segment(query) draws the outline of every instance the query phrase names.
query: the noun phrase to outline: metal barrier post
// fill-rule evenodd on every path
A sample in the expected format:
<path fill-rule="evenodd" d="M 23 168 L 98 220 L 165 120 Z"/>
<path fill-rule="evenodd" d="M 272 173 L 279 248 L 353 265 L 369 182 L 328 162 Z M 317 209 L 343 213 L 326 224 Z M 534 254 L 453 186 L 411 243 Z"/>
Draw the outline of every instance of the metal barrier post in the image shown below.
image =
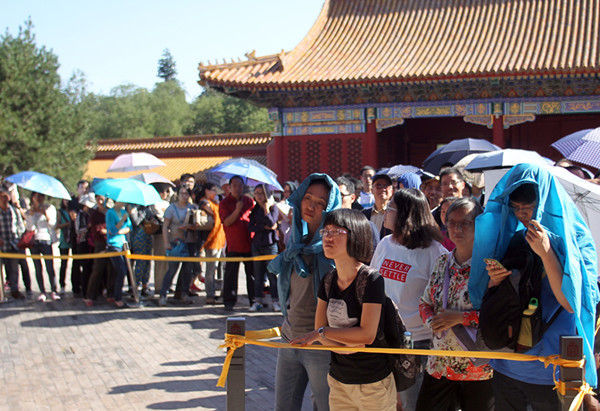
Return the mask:
<path fill-rule="evenodd" d="M 245 347 L 243 346 L 236 349 L 232 357 L 226 383 L 227 393 L 227 400 L 226 409 L 229 411 L 239 411 L 245 409 Z M 229 317 L 227 320 L 226 332 L 229 334 L 240 335 L 245 335 L 245 318 L 241 317 Z"/>
<path fill-rule="evenodd" d="M 564 395 L 558 393 L 559 399 L 561 406 L 561 411 L 568 411 L 574 399 L 578 393 L 575 389 L 581 386 L 583 380 L 584 372 L 583 368 L 576 368 L 560 366 L 559 380 L 565 384 L 566 391 Z M 583 337 L 579 336 L 560 336 L 560 357 L 569 360 L 581 360 L 583 357 Z"/>

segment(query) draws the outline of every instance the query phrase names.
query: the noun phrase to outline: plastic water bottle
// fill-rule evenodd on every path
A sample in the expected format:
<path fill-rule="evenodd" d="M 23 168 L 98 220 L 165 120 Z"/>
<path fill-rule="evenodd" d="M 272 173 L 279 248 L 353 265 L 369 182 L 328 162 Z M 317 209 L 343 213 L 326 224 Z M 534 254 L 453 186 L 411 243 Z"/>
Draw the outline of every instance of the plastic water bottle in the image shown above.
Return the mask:
<path fill-rule="evenodd" d="M 413 349 L 414 347 L 414 343 L 412 335 L 412 333 L 408 331 L 405 331 L 403 335 L 403 345 L 405 349 Z"/>

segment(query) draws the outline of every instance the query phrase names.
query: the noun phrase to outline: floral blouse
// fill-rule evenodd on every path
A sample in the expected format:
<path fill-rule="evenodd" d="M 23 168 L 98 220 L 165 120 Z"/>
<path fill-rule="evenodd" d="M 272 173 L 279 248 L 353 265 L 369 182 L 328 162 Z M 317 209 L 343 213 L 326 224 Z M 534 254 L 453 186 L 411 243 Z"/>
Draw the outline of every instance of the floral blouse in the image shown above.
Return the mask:
<path fill-rule="evenodd" d="M 449 279 L 449 288 L 447 300 L 447 310 L 463 311 L 463 326 L 478 327 L 479 315 L 470 302 L 468 291 L 468 283 L 471 265 L 470 259 L 461 266 L 454 260 L 454 251 L 439 258 L 422 297 L 419 307 L 419 312 L 424 323 L 431 328 L 431 322 L 435 314 L 443 309 L 444 290 L 444 281 L 446 265 L 450 258 Z M 491 379 L 494 373 L 488 362 L 476 366 L 470 358 L 460 357 L 447 357 L 429 356 L 426 368 L 428 373 L 435 378 L 445 377 L 450 380 L 457 380 L 474 381 Z M 434 350 L 449 350 L 460 351 L 464 349 L 451 328 L 442 334 L 434 333 L 432 341 Z"/>

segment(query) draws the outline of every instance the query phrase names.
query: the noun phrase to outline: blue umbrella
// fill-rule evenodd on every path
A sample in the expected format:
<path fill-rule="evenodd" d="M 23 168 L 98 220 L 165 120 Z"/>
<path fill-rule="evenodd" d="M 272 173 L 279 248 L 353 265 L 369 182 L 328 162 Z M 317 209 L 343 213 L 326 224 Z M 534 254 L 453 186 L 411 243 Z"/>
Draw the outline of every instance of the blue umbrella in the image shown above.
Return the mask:
<path fill-rule="evenodd" d="M 25 171 L 7 177 L 6 180 L 22 188 L 43 194 L 52 197 L 70 200 L 71 197 L 68 191 L 60 181 L 53 177 L 45 174 L 33 171 Z"/>
<path fill-rule="evenodd" d="M 573 133 L 562 138 L 550 145 L 555 148 L 568 159 L 580 163 L 586 164 L 596 168 L 600 168 L 600 128 L 594 129 L 586 129 Z"/>
<path fill-rule="evenodd" d="M 220 177 L 229 179 L 234 176 L 240 176 L 244 178 L 247 185 L 251 186 L 255 186 L 262 183 L 266 184 L 273 190 L 283 191 L 282 187 L 277 180 L 277 175 L 270 169 L 254 160 L 251 160 L 243 158 L 237 158 L 224 161 L 207 172 L 216 175 Z"/>
<path fill-rule="evenodd" d="M 501 148 L 486 140 L 467 138 L 465 139 L 454 140 L 448 144 L 436 150 L 424 161 L 423 166 L 424 170 L 436 175 L 439 174 L 440 169 L 445 163 L 455 164 L 464 157 L 469 154 L 486 152 L 500 150 Z"/>
<path fill-rule="evenodd" d="M 107 179 L 97 183 L 93 188 L 96 195 L 101 195 L 110 198 L 115 201 L 141 205 L 145 206 L 157 203 L 161 200 L 160 196 L 155 188 L 138 180 L 128 179 Z"/>

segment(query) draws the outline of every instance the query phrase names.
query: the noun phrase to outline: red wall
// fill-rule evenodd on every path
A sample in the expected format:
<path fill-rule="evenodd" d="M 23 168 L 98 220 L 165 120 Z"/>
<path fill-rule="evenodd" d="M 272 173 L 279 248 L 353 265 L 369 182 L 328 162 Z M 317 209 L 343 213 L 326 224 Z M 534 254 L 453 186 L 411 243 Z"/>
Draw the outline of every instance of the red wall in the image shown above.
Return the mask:
<path fill-rule="evenodd" d="M 300 182 L 310 174 L 316 172 L 326 173 L 334 178 L 344 173 L 349 173 L 358 176 L 360 169 L 366 164 L 377 164 L 376 135 L 374 124 L 367 124 L 367 131 L 363 133 L 335 135 L 331 134 L 300 136 L 287 136 L 275 137 L 272 143 L 267 148 L 268 166 L 277 173 L 279 182 L 294 180 Z"/>

